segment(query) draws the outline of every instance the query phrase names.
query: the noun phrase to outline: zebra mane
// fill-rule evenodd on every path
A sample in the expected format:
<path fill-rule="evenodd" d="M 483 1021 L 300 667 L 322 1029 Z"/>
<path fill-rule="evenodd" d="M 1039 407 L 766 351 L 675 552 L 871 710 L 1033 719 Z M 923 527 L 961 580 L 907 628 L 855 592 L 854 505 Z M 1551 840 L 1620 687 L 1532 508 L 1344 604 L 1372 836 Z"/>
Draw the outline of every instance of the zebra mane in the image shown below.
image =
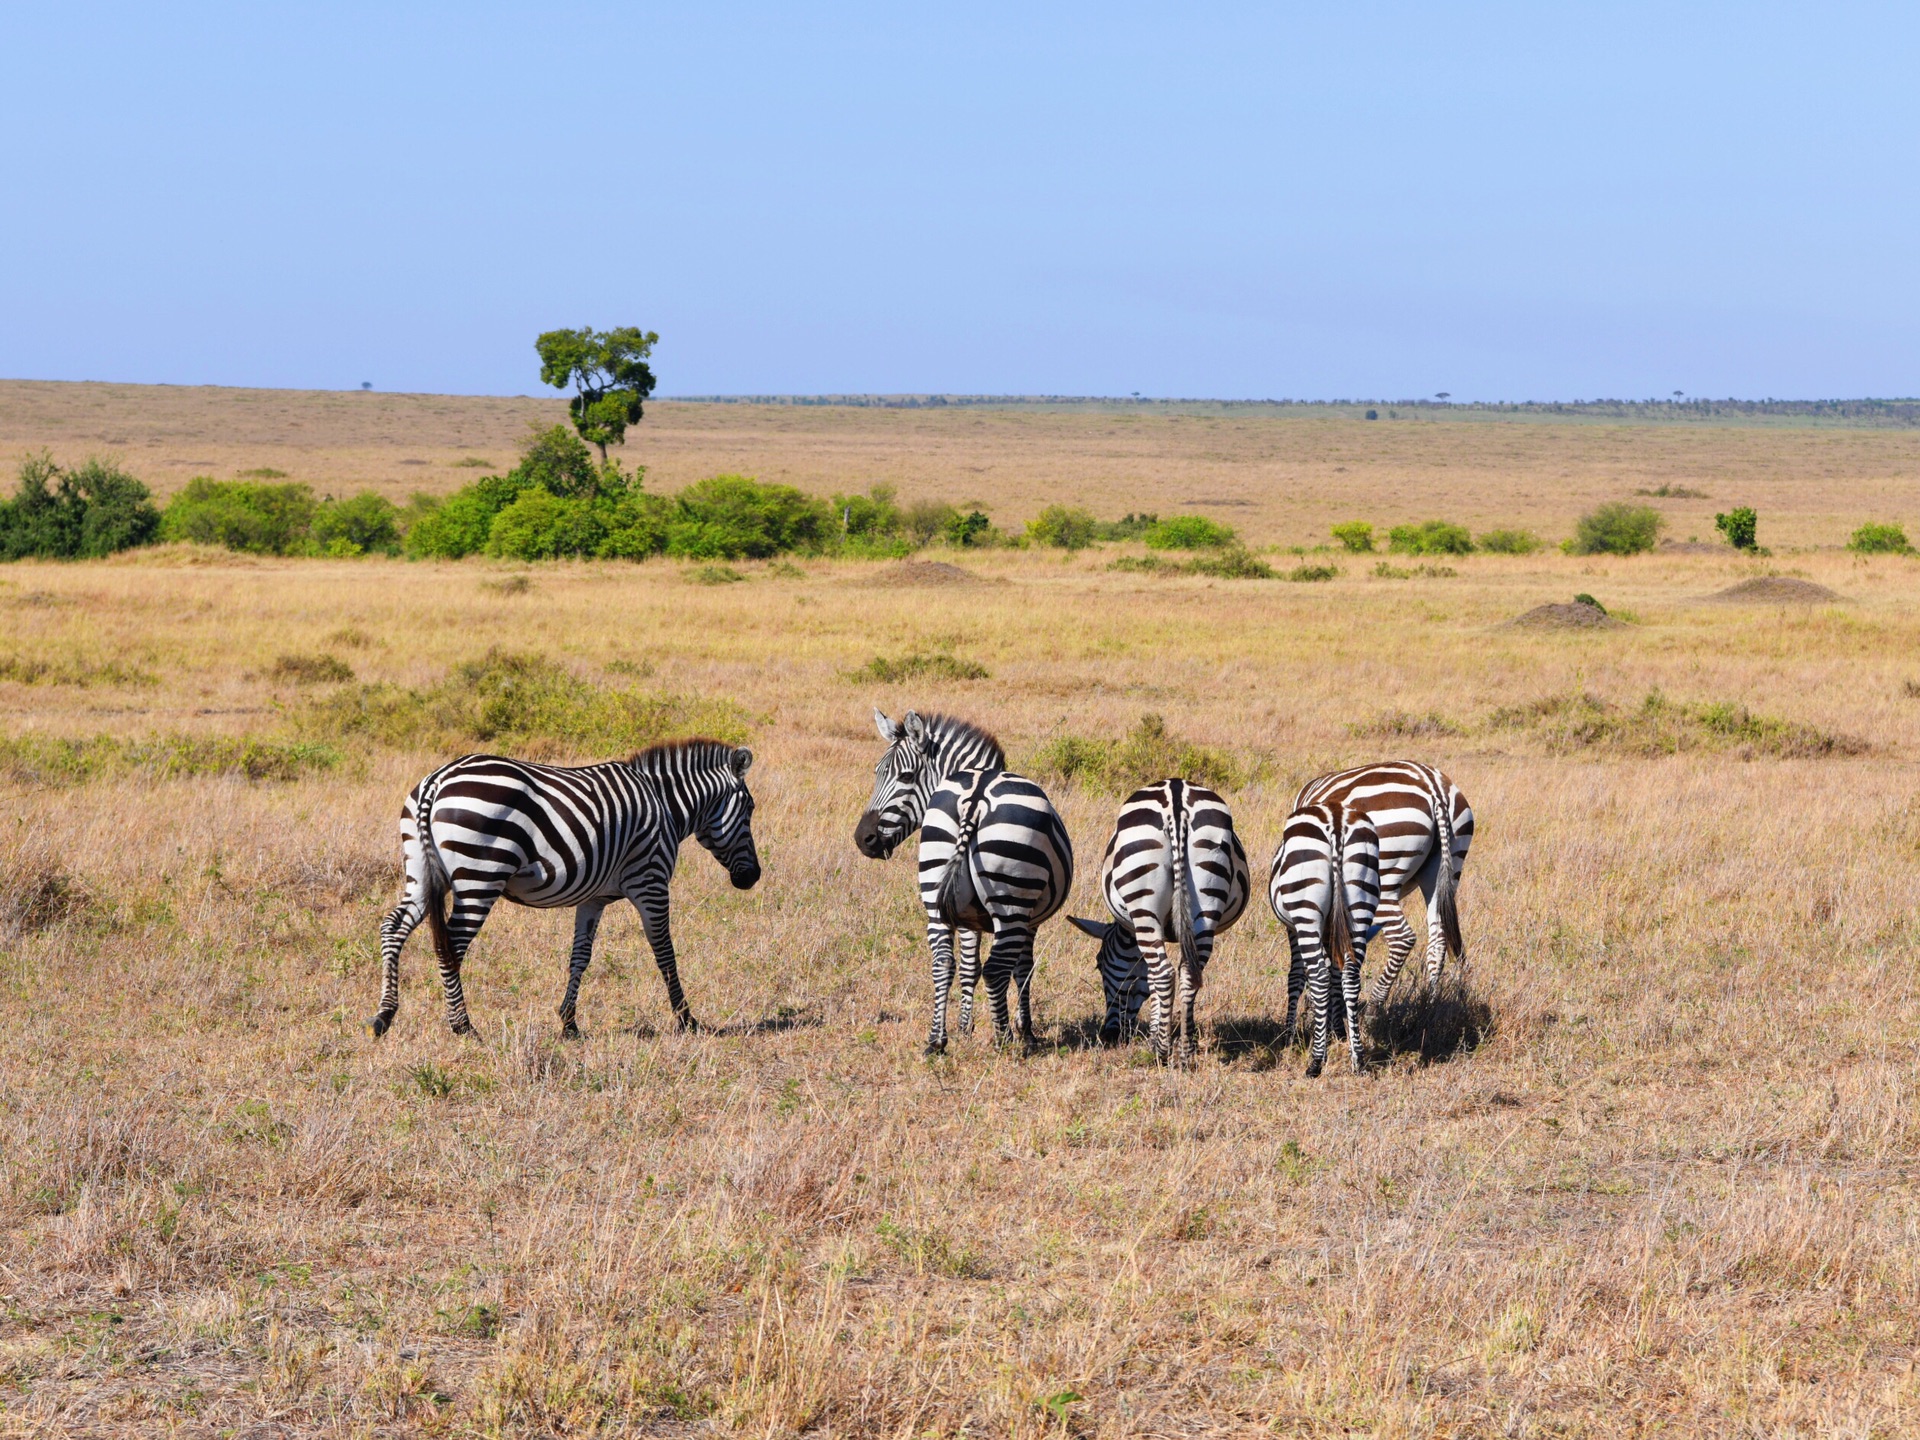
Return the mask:
<path fill-rule="evenodd" d="M 923 717 L 931 731 L 940 737 L 944 744 L 965 740 L 977 740 L 991 747 L 996 761 L 1003 768 L 1006 763 L 1006 755 L 1001 743 L 993 734 L 968 721 L 931 711 Z"/>
<path fill-rule="evenodd" d="M 663 742 L 634 753 L 627 763 L 644 773 L 657 774 L 665 770 L 709 769 L 729 765 L 736 747 L 726 742 L 704 737 L 692 738 Z"/>

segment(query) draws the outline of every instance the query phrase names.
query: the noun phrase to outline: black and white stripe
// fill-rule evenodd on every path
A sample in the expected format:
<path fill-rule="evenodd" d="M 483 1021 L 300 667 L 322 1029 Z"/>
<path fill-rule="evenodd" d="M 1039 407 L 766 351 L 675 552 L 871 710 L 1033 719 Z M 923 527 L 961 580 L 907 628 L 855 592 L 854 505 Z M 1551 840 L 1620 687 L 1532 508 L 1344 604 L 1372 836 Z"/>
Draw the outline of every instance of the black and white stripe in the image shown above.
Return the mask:
<path fill-rule="evenodd" d="M 1030 990 L 1036 927 L 1062 907 L 1072 883 L 1073 855 L 1066 829 L 1040 785 L 1005 769 L 1004 753 L 993 737 L 963 721 L 909 712 L 897 726 L 876 710 L 876 724 L 890 747 L 877 766 L 874 794 L 855 832 L 856 846 L 869 858 L 886 859 L 913 829 L 920 830 L 918 873 L 932 962 L 935 1001 L 927 1048 L 930 1054 L 944 1051 L 947 1040 L 947 1009 L 955 972 L 955 935 L 961 935 L 963 1029 L 977 963 L 966 967 L 967 940 L 989 933 L 993 942 L 984 969 L 997 1039 L 1011 1036 L 1007 987 L 1010 979 L 1018 988 L 1018 1031 L 1029 1043 L 1033 1037 Z"/>
<path fill-rule="evenodd" d="M 565 1035 L 578 1035 L 574 1008 L 604 907 L 623 896 L 635 906 L 663 977 L 678 1027 L 698 1029 L 680 986 L 669 923 L 669 885 L 682 841 L 690 834 L 721 863 L 738 889 L 752 888 L 761 872 L 751 828 L 754 801 L 744 781 L 752 753 L 718 741 L 691 740 L 655 746 L 626 760 L 582 767 L 549 766 L 486 755 L 465 756 L 428 775 L 407 795 L 400 823 L 405 875 L 402 900 L 382 924 L 383 979 L 380 1009 L 369 1023 L 374 1036 L 385 1034 L 399 1005 L 399 958 L 406 939 L 424 918 L 432 929 L 452 1030 L 472 1033 L 459 974 L 465 953 L 499 899 L 539 908 L 576 907 L 575 932 L 564 999 L 558 1007 Z"/>
<path fill-rule="evenodd" d="M 1474 834 L 1474 815 L 1462 792 L 1442 771 L 1420 762 L 1379 762 L 1321 776 L 1302 787 L 1294 807 L 1318 803 L 1335 806 L 1352 821 L 1363 818 L 1371 823 L 1378 840 L 1381 902 L 1375 920 L 1386 935 L 1390 955 L 1368 998 L 1376 1005 L 1384 1000 L 1419 939 L 1404 913 L 1403 902 L 1409 884 L 1417 884 L 1427 904 L 1426 968 L 1430 995 L 1437 987 L 1447 951 L 1465 961 L 1457 904 L 1457 888 Z M 1299 992 L 1300 959 L 1295 955 L 1289 985 L 1289 1027 Z M 1440 865 L 1441 854 L 1451 855 L 1451 865 Z"/>
<path fill-rule="evenodd" d="M 1101 942 L 1097 959 L 1107 1003 L 1101 1038 L 1111 1044 L 1133 1033 L 1141 1005 L 1150 992 L 1154 1001 L 1148 1027 L 1156 1055 L 1164 1062 L 1171 1056 L 1170 1027 L 1176 1001 L 1181 1011 L 1182 1059 L 1192 1059 L 1196 1046 L 1194 1005 L 1216 938 L 1239 920 L 1248 902 L 1250 879 L 1246 857 L 1226 801 L 1211 789 L 1173 777 L 1136 791 L 1124 802 L 1102 864 L 1099 886 L 1115 919 L 1110 923 L 1071 917 L 1072 924 Z M 1178 972 L 1167 951 L 1171 943 L 1180 949 Z"/>
<path fill-rule="evenodd" d="M 1296 807 L 1288 820 L 1270 877 L 1269 900 L 1275 914 L 1288 931 L 1295 975 L 1304 972 L 1313 1024 L 1310 1077 L 1321 1074 L 1327 1052 L 1333 972 L 1339 970 L 1345 1026 L 1356 1072 L 1363 1067 L 1359 1005 L 1360 970 L 1381 894 L 1378 839 L 1371 822 L 1332 805 L 1311 803 Z M 1287 1029 L 1294 1032 L 1298 992 L 1290 974 Z"/>

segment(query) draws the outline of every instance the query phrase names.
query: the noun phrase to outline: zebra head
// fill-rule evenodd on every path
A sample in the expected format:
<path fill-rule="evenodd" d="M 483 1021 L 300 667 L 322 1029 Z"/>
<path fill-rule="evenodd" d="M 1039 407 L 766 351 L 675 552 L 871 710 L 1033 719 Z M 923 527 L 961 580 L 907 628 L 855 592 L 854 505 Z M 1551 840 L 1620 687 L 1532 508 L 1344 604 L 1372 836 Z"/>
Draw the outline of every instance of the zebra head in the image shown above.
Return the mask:
<path fill-rule="evenodd" d="M 854 841 L 861 854 L 885 861 L 904 839 L 920 827 L 928 803 L 944 772 L 938 761 L 939 741 L 923 717 L 910 709 L 897 724 L 876 707 L 874 715 L 877 730 L 889 747 L 875 767 L 875 783 L 869 805 L 856 826 Z"/>
<path fill-rule="evenodd" d="M 1105 922 L 1069 916 L 1072 925 L 1100 942 L 1097 961 L 1105 995 L 1106 1012 L 1100 1033 L 1102 1044 L 1115 1044 L 1132 1037 L 1138 1027 L 1139 1012 L 1149 991 L 1147 970 L 1131 927 L 1112 922 Z"/>
<path fill-rule="evenodd" d="M 692 835 L 727 871 L 732 884 L 740 890 L 752 889 L 762 874 L 751 826 L 755 802 L 743 779 L 753 759 L 751 750 L 739 746 L 728 753 L 718 775 L 719 782 L 707 789 L 692 817 Z"/>

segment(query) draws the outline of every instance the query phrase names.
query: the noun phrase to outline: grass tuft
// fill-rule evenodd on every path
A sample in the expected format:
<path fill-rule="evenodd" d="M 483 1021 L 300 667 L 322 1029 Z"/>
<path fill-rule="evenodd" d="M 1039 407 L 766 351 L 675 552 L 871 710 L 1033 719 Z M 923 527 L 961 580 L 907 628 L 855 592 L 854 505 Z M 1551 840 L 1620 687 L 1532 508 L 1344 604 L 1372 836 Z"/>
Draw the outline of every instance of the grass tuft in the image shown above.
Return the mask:
<path fill-rule="evenodd" d="M 1162 716 L 1147 713 L 1124 739 L 1112 740 L 1064 734 L 1045 743 L 1029 762 L 1028 769 L 1037 776 L 1121 796 L 1149 783 L 1176 776 L 1216 788 L 1230 788 L 1245 783 L 1250 773 L 1224 752 L 1184 741 L 1168 732 Z"/>
<path fill-rule="evenodd" d="M 1638 707 L 1621 707 L 1588 692 L 1566 692 L 1525 704 L 1495 709 L 1488 721 L 1490 729 L 1526 731 L 1542 739 L 1552 754 L 1596 750 L 1651 757 L 1694 751 L 1725 751 L 1743 758 L 1831 758 L 1861 755 L 1870 748 L 1864 740 L 1801 723 L 1755 713 L 1737 702 L 1682 703 L 1673 701 L 1657 690 L 1649 693 Z"/>
<path fill-rule="evenodd" d="M 354 678 L 354 672 L 346 662 L 333 655 L 288 653 L 278 657 L 270 673 L 274 678 L 288 680 L 299 685 L 348 682 Z"/>
<path fill-rule="evenodd" d="M 962 681 L 990 678 L 990 672 L 981 664 L 943 651 L 927 652 L 916 651 L 895 659 L 876 655 L 869 662 L 848 674 L 848 680 L 858 683 L 869 682 L 891 683 L 922 678 Z"/>
<path fill-rule="evenodd" d="M 254 781 L 289 781 L 336 768 L 343 756 L 333 745 L 306 740 L 248 736 L 161 736 L 135 742 L 105 735 L 71 739 L 31 734 L 0 738 L 0 775 L 17 783 L 36 786 L 73 785 L 97 779 L 137 774 L 159 779 L 238 774 Z"/>

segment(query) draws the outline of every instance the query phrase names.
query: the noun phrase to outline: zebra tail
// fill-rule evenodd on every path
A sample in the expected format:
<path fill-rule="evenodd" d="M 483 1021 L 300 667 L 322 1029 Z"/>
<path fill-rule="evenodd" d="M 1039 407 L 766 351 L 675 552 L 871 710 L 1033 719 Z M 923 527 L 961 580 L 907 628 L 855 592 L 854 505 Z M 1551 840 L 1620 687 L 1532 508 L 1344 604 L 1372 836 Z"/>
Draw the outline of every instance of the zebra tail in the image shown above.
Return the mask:
<path fill-rule="evenodd" d="M 436 795 L 431 790 L 423 798 L 416 815 L 417 841 L 420 846 L 423 890 L 422 902 L 438 960 L 443 969 L 450 969 L 454 962 L 453 946 L 448 926 L 447 906 L 449 885 L 444 864 L 432 839 L 430 818 Z"/>
<path fill-rule="evenodd" d="M 1329 837 L 1331 872 L 1331 899 L 1324 916 L 1323 949 L 1330 959 L 1336 978 L 1353 959 L 1353 951 L 1350 914 L 1346 896 L 1344 869 L 1344 845 L 1345 815 L 1335 809 Z"/>
<path fill-rule="evenodd" d="M 1191 857 L 1186 813 L 1183 807 L 1170 807 L 1167 824 L 1167 836 L 1173 873 L 1172 917 L 1174 936 L 1181 951 L 1183 964 L 1190 973 L 1198 958 L 1195 931 L 1196 893 L 1191 870 Z"/>
<path fill-rule="evenodd" d="M 982 785 L 976 785 L 974 792 L 966 797 L 961 806 L 961 823 L 955 839 L 953 851 L 936 889 L 936 909 L 942 920 L 951 927 L 958 927 L 962 907 L 959 889 L 962 881 L 967 877 L 971 851 L 977 834 L 982 806 L 977 802 Z"/>
<path fill-rule="evenodd" d="M 1438 856 L 1438 871 L 1435 882 L 1434 907 L 1442 927 L 1447 950 L 1457 959 L 1464 960 L 1464 946 L 1457 905 L 1457 887 L 1452 852 L 1453 834 L 1450 796 L 1442 793 L 1437 796 L 1435 811 L 1436 844 Z"/>

